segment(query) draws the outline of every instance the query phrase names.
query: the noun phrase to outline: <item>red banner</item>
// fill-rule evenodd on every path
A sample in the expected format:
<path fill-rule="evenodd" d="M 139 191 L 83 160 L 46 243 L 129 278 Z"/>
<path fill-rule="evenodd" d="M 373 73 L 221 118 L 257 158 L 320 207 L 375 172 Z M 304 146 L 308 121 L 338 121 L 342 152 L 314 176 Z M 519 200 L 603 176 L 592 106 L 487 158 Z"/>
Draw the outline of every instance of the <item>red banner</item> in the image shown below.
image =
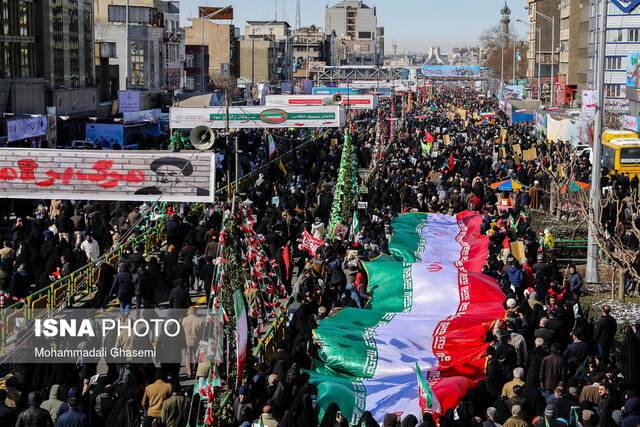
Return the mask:
<path fill-rule="evenodd" d="M 315 257 L 317 248 L 324 245 L 324 242 L 320 240 L 313 237 L 310 233 L 305 230 L 302 242 L 301 249 L 307 251 L 310 255 Z"/>

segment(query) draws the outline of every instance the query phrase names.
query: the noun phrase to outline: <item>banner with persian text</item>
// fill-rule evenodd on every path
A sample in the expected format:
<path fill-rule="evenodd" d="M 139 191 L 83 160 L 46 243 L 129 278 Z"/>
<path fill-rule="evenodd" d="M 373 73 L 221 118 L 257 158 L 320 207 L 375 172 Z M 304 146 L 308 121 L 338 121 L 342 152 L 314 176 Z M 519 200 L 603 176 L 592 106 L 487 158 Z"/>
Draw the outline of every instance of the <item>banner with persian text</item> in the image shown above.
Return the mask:
<path fill-rule="evenodd" d="M 203 152 L 131 151 L 27 149 L 0 149 L 0 183 L 3 189 L 0 198 L 95 200 L 168 201 L 181 202 L 210 202 L 215 188 L 215 166 L 213 152 Z"/>

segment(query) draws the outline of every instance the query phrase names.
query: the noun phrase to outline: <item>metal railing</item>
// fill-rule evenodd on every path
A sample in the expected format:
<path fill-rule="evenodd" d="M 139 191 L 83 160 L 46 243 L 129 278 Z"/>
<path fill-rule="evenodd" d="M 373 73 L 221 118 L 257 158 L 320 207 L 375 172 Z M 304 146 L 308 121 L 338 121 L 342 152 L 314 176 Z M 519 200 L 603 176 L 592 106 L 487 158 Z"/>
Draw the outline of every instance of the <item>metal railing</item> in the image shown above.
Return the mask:
<path fill-rule="evenodd" d="M 163 243 L 166 217 L 162 217 L 157 225 L 149 228 L 143 233 L 137 236 L 131 236 L 126 242 L 106 253 L 96 260 L 87 264 L 68 275 L 39 290 L 24 298 L 24 302 L 19 301 L 0 311 L 0 354 L 4 354 L 6 343 L 16 332 L 17 319 L 22 319 L 26 322 L 32 320 L 38 316 L 48 316 L 56 309 L 72 306 L 76 297 L 81 295 L 91 298 L 94 287 L 97 283 L 99 270 L 103 263 L 107 262 L 115 265 L 121 258 L 123 253 L 132 248 L 144 245 L 144 253 L 146 258 Z"/>
<path fill-rule="evenodd" d="M 282 307 L 282 310 L 270 326 L 261 340 L 260 340 L 253 353 L 254 357 L 258 363 L 268 362 L 277 350 L 278 343 L 284 338 L 288 317 L 288 309 L 294 298 L 290 298 Z"/>

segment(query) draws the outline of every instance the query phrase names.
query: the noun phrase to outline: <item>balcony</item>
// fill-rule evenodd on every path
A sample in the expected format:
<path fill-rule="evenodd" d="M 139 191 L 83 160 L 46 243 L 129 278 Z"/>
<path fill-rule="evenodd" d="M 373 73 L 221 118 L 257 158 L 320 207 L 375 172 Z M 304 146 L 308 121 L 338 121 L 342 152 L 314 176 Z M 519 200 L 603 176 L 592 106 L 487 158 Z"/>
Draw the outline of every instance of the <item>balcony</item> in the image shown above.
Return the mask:
<path fill-rule="evenodd" d="M 180 43 L 182 36 L 182 34 L 177 32 L 165 32 L 164 38 L 164 42 L 167 43 Z"/>

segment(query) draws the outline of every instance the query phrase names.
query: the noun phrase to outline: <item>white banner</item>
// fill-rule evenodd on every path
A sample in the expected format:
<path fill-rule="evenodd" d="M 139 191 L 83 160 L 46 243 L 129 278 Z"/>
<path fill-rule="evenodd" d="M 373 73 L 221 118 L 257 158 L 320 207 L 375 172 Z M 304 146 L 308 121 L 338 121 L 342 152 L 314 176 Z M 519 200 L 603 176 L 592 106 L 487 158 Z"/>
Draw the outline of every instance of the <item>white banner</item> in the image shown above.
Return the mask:
<path fill-rule="evenodd" d="M 245 128 L 284 128 L 311 127 L 315 128 L 324 127 L 338 127 L 345 123 L 344 107 L 338 106 L 287 106 L 277 107 L 253 106 L 245 107 L 229 107 L 229 127 L 234 129 Z M 170 107 L 170 129 L 191 129 L 201 125 L 219 129 L 226 128 L 226 106 L 214 107 L 193 108 L 187 107 Z"/>
<path fill-rule="evenodd" d="M 622 128 L 637 132 L 640 130 L 640 126 L 639 119 L 638 117 L 629 116 L 627 115 L 623 115 L 622 118 Z"/>
<path fill-rule="evenodd" d="M 7 120 L 7 133 L 8 141 L 13 141 L 47 135 L 47 116 L 40 116 L 38 117 L 32 117 Z"/>
<path fill-rule="evenodd" d="M 118 112 L 124 113 L 125 112 L 136 112 L 140 110 L 141 106 L 141 95 L 140 91 L 128 90 L 123 91 L 118 91 Z"/>
<path fill-rule="evenodd" d="M 582 90 L 582 120 L 587 121 L 591 121 L 595 120 L 596 108 L 597 104 L 595 90 Z"/>
<path fill-rule="evenodd" d="M 91 200 L 114 200 L 200 202 L 211 202 L 215 184 L 215 172 L 213 152 L 196 152 L 138 151 L 29 149 L 12 148 L 0 150 L 0 180 L 3 190 L 0 194 L 0 198 L 9 198 Z"/>
<path fill-rule="evenodd" d="M 270 106 L 310 105 L 315 105 L 319 106 L 326 105 L 333 105 L 332 96 L 304 95 L 267 95 L 265 98 L 265 105 Z M 369 110 L 377 107 L 377 98 L 372 95 L 343 95 L 341 105 L 345 106 L 349 106 L 353 109 L 365 109 Z"/>

